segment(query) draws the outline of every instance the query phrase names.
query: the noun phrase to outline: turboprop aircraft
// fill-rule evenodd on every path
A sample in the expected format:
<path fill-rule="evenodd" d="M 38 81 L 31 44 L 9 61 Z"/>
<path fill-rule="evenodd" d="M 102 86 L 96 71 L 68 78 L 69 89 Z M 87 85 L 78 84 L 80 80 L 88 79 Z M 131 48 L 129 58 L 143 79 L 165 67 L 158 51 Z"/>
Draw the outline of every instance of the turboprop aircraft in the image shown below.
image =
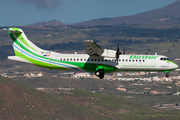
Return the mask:
<path fill-rule="evenodd" d="M 92 40 L 86 40 L 83 42 L 85 46 L 85 50 L 87 54 L 63 54 L 46 50 L 44 50 L 38 47 L 29 40 L 27 38 L 22 29 L 16 28 L 8 28 L 9 33 L 11 38 L 13 41 L 13 47 L 15 54 L 15 56 L 8 56 L 8 59 L 22 62 L 34 64 L 38 66 L 44 67 L 53 70 L 51 69 L 62 70 L 69 70 L 93 72 L 101 79 L 103 79 L 105 73 L 121 71 L 150 71 L 165 72 L 165 76 L 167 77 L 169 76 L 168 72 L 178 68 L 178 65 L 168 59 L 166 56 L 160 55 L 154 54 L 156 55 L 135 55 L 125 54 L 125 50 L 122 54 L 119 50 L 119 44 L 116 50 L 103 49 Z"/>

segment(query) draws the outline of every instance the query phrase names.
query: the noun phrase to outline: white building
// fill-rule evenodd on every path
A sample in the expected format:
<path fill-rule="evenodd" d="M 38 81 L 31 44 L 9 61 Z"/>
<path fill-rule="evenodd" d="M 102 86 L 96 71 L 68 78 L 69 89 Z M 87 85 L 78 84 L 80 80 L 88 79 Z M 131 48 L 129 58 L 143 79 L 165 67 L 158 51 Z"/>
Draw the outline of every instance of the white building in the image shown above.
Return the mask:
<path fill-rule="evenodd" d="M 152 80 L 156 81 L 160 81 L 159 77 L 157 76 L 152 78 L 154 79 Z"/>
<path fill-rule="evenodd" d="M 39 73 L 35 76 L 40 77 L 44 76 L 43 73 Z"/>
<path fill-rule="evenodd" d="M 90 78 L 91 76 L 91 74 L 86 72 L 79 72 L 81 73 L 76 73 L 72 76 L 75 78 Z"/>

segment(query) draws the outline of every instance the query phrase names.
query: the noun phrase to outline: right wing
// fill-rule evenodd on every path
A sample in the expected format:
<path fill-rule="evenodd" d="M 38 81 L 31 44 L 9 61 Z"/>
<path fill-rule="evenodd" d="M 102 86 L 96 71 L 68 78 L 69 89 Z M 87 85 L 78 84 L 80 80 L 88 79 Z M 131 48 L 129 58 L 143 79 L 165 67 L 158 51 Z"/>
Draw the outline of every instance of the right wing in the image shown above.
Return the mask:
<path fill-rule="evenodd" d="M 105 49 L 103 49 L 92 40 L 87 40 L 83 41 L 83 42 L 85 46 L 85 50 L 88 55 L 92 56 L 96 55 L 97 56 L 101 56 L 103 54 L 104 50 Z"/>

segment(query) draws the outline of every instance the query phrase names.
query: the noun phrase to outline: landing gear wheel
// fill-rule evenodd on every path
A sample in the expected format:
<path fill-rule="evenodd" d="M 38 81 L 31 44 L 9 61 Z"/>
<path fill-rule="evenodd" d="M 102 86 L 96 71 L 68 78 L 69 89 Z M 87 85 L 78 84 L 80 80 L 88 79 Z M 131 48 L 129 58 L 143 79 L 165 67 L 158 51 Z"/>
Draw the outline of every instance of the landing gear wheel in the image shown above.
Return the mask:
<path fill-rule="evenodd" d="M 96 71 L 95 74 L 97 76 L 101 75 L 100 74 L 100 71 Z"/>
<path fill-rule="evenodd" d="M 99 77 L 101 79 L 105 78 L 104 77 L 104 74 L 100 74 Z"/>
<path fill-rule="evenodd" d="M 169 74 L 167 73 L 164 75 L 167 77 L 169 77 Z"/>
<path fill-rule="evenodd" d="M 104 69 L 98 69 L 95 73 L 95 75 L 99 77 L 101 79 L 105 78 L 104 77 Z"/>

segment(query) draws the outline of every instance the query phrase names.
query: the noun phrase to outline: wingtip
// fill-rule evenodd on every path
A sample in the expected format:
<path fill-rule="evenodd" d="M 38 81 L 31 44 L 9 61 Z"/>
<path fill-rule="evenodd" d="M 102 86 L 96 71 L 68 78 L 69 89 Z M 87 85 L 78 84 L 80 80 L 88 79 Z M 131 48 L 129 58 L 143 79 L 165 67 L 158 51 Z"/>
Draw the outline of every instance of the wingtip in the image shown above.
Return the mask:
<path fill-rule="evenodd" d="M 92 40 L 84 40 L 84 42 L 95 42 Z"/>

